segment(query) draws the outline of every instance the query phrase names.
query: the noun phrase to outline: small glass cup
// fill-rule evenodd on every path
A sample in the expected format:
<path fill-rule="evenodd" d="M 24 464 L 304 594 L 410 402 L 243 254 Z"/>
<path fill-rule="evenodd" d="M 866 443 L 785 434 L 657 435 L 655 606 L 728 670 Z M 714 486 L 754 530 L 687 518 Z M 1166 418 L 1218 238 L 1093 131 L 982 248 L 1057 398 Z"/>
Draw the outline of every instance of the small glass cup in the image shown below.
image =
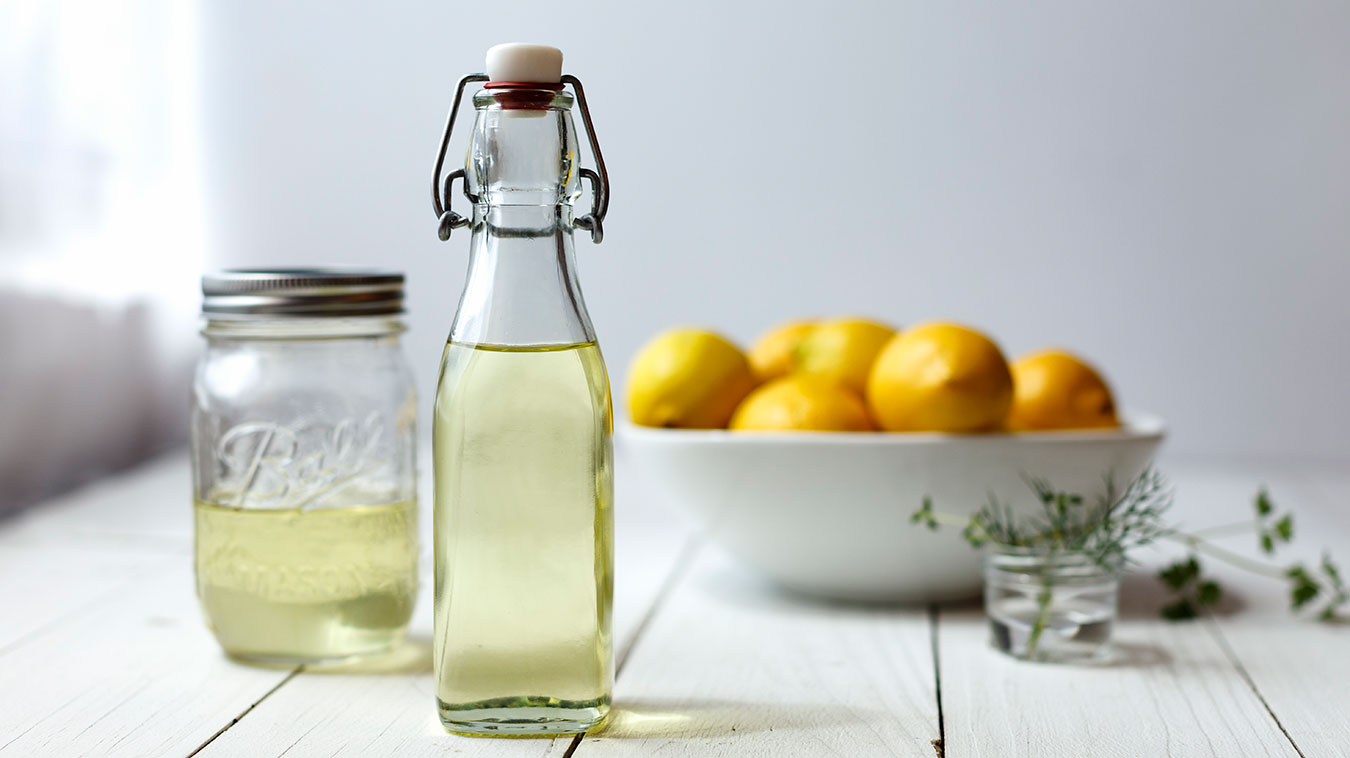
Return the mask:
<path fill-rule="evenodd" d="M 984 561 L 985 589 L 985 610 L 990 622 L 992 647 L 1020 660 L 1062 663 L 1099 661 L 1109 656 L 1111 632 L 1117 615 L 1120 566 L 1101 565 L 1082 552 L 1044 552 L 1031 549 L 995 548 L 986 553 Z"/>

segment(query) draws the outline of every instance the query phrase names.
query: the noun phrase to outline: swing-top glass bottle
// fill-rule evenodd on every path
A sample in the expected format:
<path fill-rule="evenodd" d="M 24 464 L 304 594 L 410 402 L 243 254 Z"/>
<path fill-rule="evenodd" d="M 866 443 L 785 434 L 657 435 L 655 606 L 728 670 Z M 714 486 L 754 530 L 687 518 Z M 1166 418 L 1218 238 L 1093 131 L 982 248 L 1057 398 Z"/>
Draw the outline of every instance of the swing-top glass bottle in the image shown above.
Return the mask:
<path fill-rule="evenodd" d="M 454 125 L 453 106 L 437 166 L 434 191 L 442 238 L 461 225 L 472 231 L 467 279 L 443 357 L 434 416 L 435 532 L 435 672 L 439 715 L 447 730 L 462 734 L 517 736 L 583 732 L 598 725 L 608 714 L 613 677 L 611 630 L 612 576 L 612 409 L 607 373 L 577 280 L 572 229 L 585 228 L 599 242 L 608 192 L 594 132 L 588 129 L 600 173 L 580 168 L 577 136 L 564 83 L 572 83 L 589 127 L 583 91 L 574 77 L 560 77 L 561 53 L 549 47 L 510 45 L 489 51 L 489 71 L 504 69 L 473 96 L 476 112 L 466 168 L 441 177 L 441 162 Z M 449 208 L 454 179 L 462 177 L 473 214 L 464 219 Z M 583 178 L 590 179 L 594 193 L 591 214 L 573 217 Z M 468 83 L 489 78 L 476 74 L 462 80 L 454 106 Z M 538 62 L 543 56 L 544 74 L 532 76 Z"/>

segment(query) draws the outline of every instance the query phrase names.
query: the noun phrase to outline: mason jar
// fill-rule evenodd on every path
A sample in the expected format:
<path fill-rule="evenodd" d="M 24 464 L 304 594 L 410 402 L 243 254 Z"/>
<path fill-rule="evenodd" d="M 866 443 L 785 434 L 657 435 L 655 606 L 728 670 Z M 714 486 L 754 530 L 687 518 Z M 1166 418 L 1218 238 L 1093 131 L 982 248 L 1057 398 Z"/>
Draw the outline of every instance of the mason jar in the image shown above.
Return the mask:
<path fill-rule="evenodd" d="M 1102 564 L 1084 552 L 1050 552 L 1024 548 L 993 547 L 984 555 L 985 611 L 990 623 L 992 647 L 1016 658 L 1046 662 L 1079 662 L 1104 659 L 1109 656 L 1111 635 L 1117 615 L 1121 566 L 1112 563 Z"/>
<path fill-rule="evenodd" d="M 202 278 L 205 349 L 197 366 L 193 388 L 190 438 L 194 488 L 196 589 L 206 620 L 222 647 L 232 657 L 261 663 L 292 664 L 345 659 L 388 651 L 401 642 L 411 615 L 417 588 L 417 514 L 415 475 L 415 392 L 402 348 L 403 274 L 365 270 L 281 269 L 227 271 Z"/>

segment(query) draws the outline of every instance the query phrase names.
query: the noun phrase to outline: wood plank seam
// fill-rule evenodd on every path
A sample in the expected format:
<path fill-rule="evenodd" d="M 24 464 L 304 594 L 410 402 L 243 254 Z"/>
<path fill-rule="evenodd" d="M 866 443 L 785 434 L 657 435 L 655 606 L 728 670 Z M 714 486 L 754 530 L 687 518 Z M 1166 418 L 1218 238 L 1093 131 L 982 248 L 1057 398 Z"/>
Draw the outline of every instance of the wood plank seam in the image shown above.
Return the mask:
<path fill-rule="evenodd" d="M 704 544 L 702 534 L 695 532 L 687 537 L 680 553 L 627 643 L 617 657 L 615 673 L 616 682 L 623 670 L 626 662 L 652 620 L 678 584 L 688 573 L 694 559 Z M 561 758 L 573 758 L 587 734 L 579 734 L 574 737 Z"/>
<path fill-rule="evenodd" d="M 119 701 L 96 718 L 82 730 L 76 734 L 77 738 L 83 735 L 96 726 L 114 712 L 143 692 L 150 686 L 148 682 L 133 690 Z"/>
<path fill-rule="evenodd" d="M 662 583 L 655 597 L 645 612 L 627 643 L 617 656 L 615 674 L 616 681 L 620 676 L 631 653 L 666 599 L 670 596 L 680 580 L 684 578 L 703 544 L 702 534 L 694 533 L 687 537 L 679 555 L 666 578 Z"/>
<path fill-rule="evenodd" d="M 228 730 L 237 724 L 260 704 L 303 671 L 303 665 L 293 669 L 280 681 L 266 692 L 257 700 L 251 704 L 229 722 L 218 730 L 194 750 L 185 757 L 192 758 L 197 755 Z"/>
<path fill-rule="evenodd" d="M 1211 614 L 1205 614 L 1203 621 L 1231 664 L 1247 685 L 1300 758 L 1306 758 L 1303 752 L 1279 718 L 1248 672 L 1223 634 L 1217 621 Z"/>
<path fill-rule="evenodd" d="M 0 745 L 0 752 L 2 752 L 15 742 L 22 738 L 47 719 L 43 718 L 35 722 L 2 745 Z M 78 699 L 78 695 L 68 700 L 62 704 L 61 709 Z"/>
<path fill-rule="evenodd" d="M 934 673 L 935 696 L 937 712 L 939 736 L 932 744 L 938 758 L 945 758 L 945 723 L 943 711 L 940 660 L 939 634 L 938 629 L 940 621 L 940 607 L 936 604 L 930 604 L 928 608 L 931 649 Z"/>

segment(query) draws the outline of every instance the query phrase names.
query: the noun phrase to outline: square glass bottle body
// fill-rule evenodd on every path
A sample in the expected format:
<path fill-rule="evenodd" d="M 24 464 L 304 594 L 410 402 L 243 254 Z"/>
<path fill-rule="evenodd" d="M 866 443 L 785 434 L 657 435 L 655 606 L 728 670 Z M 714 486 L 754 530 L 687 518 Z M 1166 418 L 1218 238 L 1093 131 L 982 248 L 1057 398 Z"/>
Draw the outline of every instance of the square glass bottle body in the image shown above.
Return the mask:
<path fill-rule="evenodd" d="M 451 344 L 447 345 L 435 423 L 437 567 L 436 580 L 437 699 L 441 720 L 451 731 L 467 733 L 531 734 L 584 732 L 599 723 L 607 713 L 614 674 L 610 625 L 612 586 L 612 462 L 608 385 L 601 357 L 595 343 L 530 347 Z"/>

